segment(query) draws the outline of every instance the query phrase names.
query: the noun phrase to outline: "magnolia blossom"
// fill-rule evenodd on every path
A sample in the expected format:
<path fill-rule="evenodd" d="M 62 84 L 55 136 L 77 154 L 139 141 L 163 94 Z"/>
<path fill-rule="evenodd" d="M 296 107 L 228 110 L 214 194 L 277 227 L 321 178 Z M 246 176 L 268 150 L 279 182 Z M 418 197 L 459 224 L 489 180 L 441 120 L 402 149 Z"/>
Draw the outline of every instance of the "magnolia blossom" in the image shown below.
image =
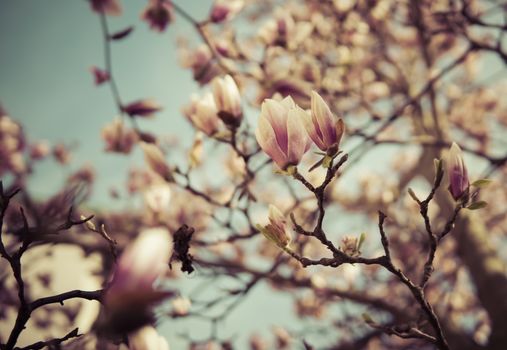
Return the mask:
<path fill-rule="evenodd" d="M 156 213 L 162 212 L 168 209 L 170 204 L 171 196 L 171 189 L 169 185 L 165 183 L 158 183 L 150 186 L 144 193 L 144 198 L 146 206 L 152 211 Z"/>
<path fill-rule="evenodd" d="M 213 136 L 223 126 L 223 122 L 218 117 L 218 111 L 213 96 L 210 92 L 206 92 L 202 98 L 196 95 L 192 95 L 190 104 L 184 107 L 182 111 L 183 113 L 196 128 L 209 136 Z"/>
<path fill-rule="evenodd" d="M 116 16 L 121 14 L 122 10 L 121 6 L 118 0 L 91 0 L 90 3 L 93 11 L 97 12 L 98 13 L 103 13 L 107 15 L 109 15 Z"/>
<path fill-rule="evenodd" d="M 165 157 L 161 150 L 155 144 L 142 142 L 141 141 L 140 145 L 144 153 L 145 161 L 154 172 L 159 175 L 165 180 L 171 182 L 173 179 L 171 170 L 166 162 Z"/>
<path fill-rule="evenodd" d="M 459 146 L 454 142 L 453 142 L 448 155 L 447 164 L 447 171 L 449 179 L 449 190 L 453 198 L 457 200 L 463 196 L 467 192 L 469 188 L 469 181 L 467 169 L 464 163 L 462 152 Z"/>
<path fill-rule="evenodd" d="M 284 99 L 280 102 L 272 99 L 265 100 L 262 105 L 261 109 L 261 113 L 256 131 L 256 138 L 261 148 L 280 168 L 284 170 L 289 166 L 298 164 L 308 149 L 310 144 L 301 120 L 306 113 L 299 107 L 294 102 L 290 96 Z"/>
<path fill-rule="evenodd" d="M 285 248 L 290 242 L 291 238 L 287 231 L 287 222 L 284 216 L 280 210 L 274 205 L 269 205 L 269 213 L 268 215 L 269 223 L 263 227 L 259 225 L 257 227 L 265 236 L 276 244 L 280 247 Z"/>
<path fill-rule="evenodd" d="M 159 335 L 156 329 L 152 326 L 145 326 L 132 333 L 128 335 L 129 346 L 129 350 L 169 350 L 169 346 L 165 338 Z"/>
<path fill-rule="evenodd" d="M 130 309 L 132 312 L 141 311 L 148 307 L 153 303 L 160 300 L 164 295 L 156 292 L 153 287 L 156 280 L 164 273 L 167 268 L 172 251 L 171 237 L 167 229 L 159 227 L 146 230 L 140 233 L 137 239 L 128 246 L 118 260 L 110 286 L 105 295 L 104 300 L 105 305 L 112 314 L 119 313 L 124 315 L 128 315 Z"/>
<path fill-rule="evenodd" d="M 151 28 L 160 32 L 164 31 L 173 18 L 173 11 L 172 4 L 167 0 L 150 0 L 147 6 L 141 15 L 141 19 L 147 21 Z"/>
<path fill-rule="evenodd" d="M 101 132 L 101 135 L 106 144 L 105 150 L 109 152 L 131 153 L 130 152 L 137 139 L 137 135 L 132 129 L 126 128 L 120 118 L 115 118 L 112 122 L 104 127 Z"/>
<path fill-rule="evenodd" d="M 242 116 L 241 97 L 236 83 L 230 75 L 226 75 L 225 77 L 216 77 L 212 82 L 212 90 L 214 99 L 221 119 L 229 126 L 237 127 L 241 122 Z"/>
<path fill-rule="evenodd" d="M 210 20 L 215 23 L 218 23 L 229 20 L 241 10 L 244 4 L 244 0 L 215 0 L 212 8 L 210 14 Z"/>
<path fill-rule="evenodd" d="M 312 90 L 311 99 L 311 116 L 307 114 L 301 114 L 303 123 L 309 136 L 317 146 L 320 149 L 325 152 L 331 153 L 331 155 L 336 153 L 338 149 L 340 141 L 344 131 L 344 124 L 342 119 L 338 119 L 333 115 L 328 106 L 319 94 Z"/>
<path fill-rule="evenodd" d="M 124 112 L 132 116 L 136 116 L 145 117 L 152 116 L 156 112 L 160 111 L 162 108 L 158 103 L 151 99 L 145 99 L 141 100 L 137 100 L 123 107 Z"/>

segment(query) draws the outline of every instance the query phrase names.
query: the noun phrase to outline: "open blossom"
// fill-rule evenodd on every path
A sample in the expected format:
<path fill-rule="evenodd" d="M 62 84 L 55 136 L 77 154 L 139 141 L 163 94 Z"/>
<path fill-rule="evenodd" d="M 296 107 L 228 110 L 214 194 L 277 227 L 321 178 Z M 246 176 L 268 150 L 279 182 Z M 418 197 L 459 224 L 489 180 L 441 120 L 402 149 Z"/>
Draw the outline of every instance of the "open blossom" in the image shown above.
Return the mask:
<path fill-rule="evenodd" d="M 241 123 L 242 116 L 241 97 L 237 86 L 234 80 L 229 74 L 224 77 L 216 77 L 212 82 L 212 91 L 216 106 L 219 112 L 219 115 L 226 125 L 236 127 Z"/>
<path fill-rule="evenodd" d="M 320 150 L 333 154 L 337 152 L 344 130 L 344 124 L 342 120 L 333 115 L 328 106 L 319 94 L 312 90 L 311 99 L 311 116 L 307 114 L 303 114 L 302 119 L 307 132 L 309 136 Z"/>
<path fill-rule="evenodd" d="M 309 140 L 301 120 L 306 112 L 296 105 L 290 96 L 288 96 L 280 102 L 272 99 L 265 100 L 262 105 L 261 109 L 261 113 L 256 131 L 256 138 L 263 151 L 284 171 L 288 166 L 298 164 L 310 146 Z"/>
<path fill-rule="evenodd" d="M 192 95 L 190 104 L 184 107 L 182 111 L 183 113 L 196 128 L 209 136 L 213 136 L 219 129 L 223 128 L 223 123 L 218 116 L 218 111 L 212 94 L 209 92 L 202 97 L 196 95 Z"/>
<path fill-rule="evenodd" d="M 172 4 L 167 0 L 150 0 L 149 3 L 141 15 L 141 18 L 146 21 L 147 21 L 151 28 L 160 32 L 164 31 L 169 23 L 171 22 L 174 16 L 173 11 Z"/>
<path fill-rule="evenodd" d="M 109 124 L 104 127 L 101 132 L 101 135 L 104 140 L 106 144 L 105 150 L 108 152 L 118 152 L 128 154 L 137 140 L 137 136 L 135 132 L 131 129 L 125 128 L 123 123 L 120 118 L 116 118 Z"/>
<path fill-rule="evenodd" d="M 105 13 L 103 14 L 109 15 L 116 16 L 121 14 L 122 10 L 120 4 L 118 0 L 91 0 L 90 3 L 93 11 L 97 12 L 98 13 Z"/>
<path fill-rule="evenodd" d="M 138 330 L 129 334 L 128 338 L 129 342 L 129 350 L 169 350 L 169 346 L 165 338 L 161 336 L 153 326 L 144 326 Z"/>
<path fill-rule="evenodd" d="M 468 190 L 470 185 L 468 175 L 467 169 L 464 163 L 462 152 L 459 146 L 454 142 L 453 142 L 448 155 L 447 164 L 447 171 L 449 179 L 449 190 L 453 198 L 457 200 L 465 194 Z"/>
<path fill-rule="evenodd" d="M 244 4 L 244 0 L 215 0 L 212 8 L 210 14 L 210 20 L 215 23 L 218 23 L 229 20 L 241 10 Z"/>
<path fill-rule="evenodd" d="M 289 234 L 287 231 L 287 222 L 281 211 L 274 205 L 269 205 L 269 212 L 268 216 L 269 220 L 269 224 L 262 226 L 258 225 L 257 227 L 265 237 L 272 241 L 280 247 L 285 248 L 289 244 L 291 239 Z"/>

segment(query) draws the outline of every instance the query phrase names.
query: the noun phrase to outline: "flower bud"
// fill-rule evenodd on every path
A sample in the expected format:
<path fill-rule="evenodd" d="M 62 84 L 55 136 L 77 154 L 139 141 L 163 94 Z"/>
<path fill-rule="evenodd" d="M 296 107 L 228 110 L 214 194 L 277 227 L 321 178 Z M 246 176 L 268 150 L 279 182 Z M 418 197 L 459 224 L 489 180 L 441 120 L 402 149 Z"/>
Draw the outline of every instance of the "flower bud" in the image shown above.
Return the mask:
<path fill-rule="evenodd" d="M 90 69 L 91 72 L 94 77 L 95 86 L 96 85 L 100 85 L 110 80 L 110 75 L 108 71 L 104 70 L 101 69 L 93 65 Z"/>
<path fill-rule="evenodd" d="M 160 111 L 162 108 L 158 103 L 153 100 L 149 99 L 145 99 L 143 100 L 139 100 L 131 103 L 123 107 L 123 111 L 129 115 L 132 116 L 147 117 L 151 116 L 156 112 Z"/>
<path fill-rule="evenodd" d="M 243 0 L 215 0 L 212 8 L 210 14 L 210 20 L 215 23 L 219 23 L 230 19 L 241 10 L 244 4 Z"/>
<path fill-rule="evenodd" d="M 283 170 L 287 169 L 291 165 L 298 165 L 310 145 L 309 141 L 301 121 L 305 112 L 295 104 L 290 95 L 280 102 L 275 100 L 269 99 L 263 102 L 256 132 L 256 139 L 263 151 Z"/>
<path fill-rule="evenodd" d="M 447 169 L 449 180 L 449 190 L 453 198 L 457 200 L 467 194 L 470 186 L 467 169 L 464 163 L 462 152 L 459 146 L 454 142 L 453 142 L 448 155 L 447 164 Z"/>
<path fill-rule="evenodd" d="M 165 30 L 168 24 L 172 21 L 173 17 L 173 10 L 172 5 L 170 1 L 158 0 L 150 0 L 149 3 L 141 15 L 141 19 L 145 20 L 149 24 L 151 29 L 161 32 Z"/>
<path fill-rule="evenodd" d="M 226 125 L 232 128 L 236 128 L 241 124 L 242 116 L 241 97 L 236 83 L 230 75 L 226 75 L 225 77 L 216 77 L 212 82 L 212 89 L 213 95 L 219 116 Z"/>
<path fill-rule="evenodd" d="M 264 236 L 275 243 L 277 245 L 282 248 L 287 247 L 290 242 L 291 238 L 287 231 L 287 222 L 285 218 L 279 209 L 273 205 L 269 205 L 269 224 L 263 227 L 261 225 L 257 225 L 257 227 Z"/>
<path fill-rule="evenodd" d="M 113 16 L 117 16 L 121 14 L 122 10 L 121 6 L 118 0 L 91 0 L 90 2 L 92 10 L 95 12 Z"/>
<path fill-rule="evenodd" d="M 338 151 L 340 142 L 345 128 L 343 121 L 335 117 L 330 110 L 328 106 L 319 94 L 312 90 L 311 99 L 311 117 L 307 114 L 301 115 L 302 117 L 303 123 L 309 136 L 317 146 L 320 149 L 330 155 L 334 155 Z"/>
<path fill-rule="evenodd" d="M 169 182 L 173 181 L 172 172 L 168 165 L 162 152 L 155 144 L 149 144 L 141 141 L 140 145 L 144 153 L 145 159 L 146 162 L 153 171 L 157 174 L 161 176 L 164 180 Z"/>

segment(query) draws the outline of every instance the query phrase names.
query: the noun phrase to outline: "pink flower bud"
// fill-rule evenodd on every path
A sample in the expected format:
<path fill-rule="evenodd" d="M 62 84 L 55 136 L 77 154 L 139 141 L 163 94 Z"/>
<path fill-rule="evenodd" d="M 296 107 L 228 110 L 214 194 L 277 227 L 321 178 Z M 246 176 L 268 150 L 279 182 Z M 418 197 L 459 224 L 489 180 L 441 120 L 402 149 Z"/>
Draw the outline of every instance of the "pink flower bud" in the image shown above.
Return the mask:
<path fill-rule="evenodd" d="M 166 162 L 165 157 L 161 150 L 155 144 L 151 144 L 143 142 L 141 142 L 140 145 L 144 153 L 145 159 L 146 162 L 153 171 L 157 174 L 161 176 L 164 180 L 169 182 L 173 180 L 172 174 L 171 170 Z"/>
<path fill-rule="evenodd" d="M 337 152 L 344 130 L 344 124 L 342 120 L 335 117 L 330 110 L 328 106 L 319 94 L 312 90 L 311 99 L 311 116 L 304 114 L 302 120 L 308 134 L 318 148 L 325 152 L 331 151 L 333 153 Z"/>
<path fill-rule="evenodd" d="M 465 166 L 461 149 L 455 142 L 453 142 L 450 149 L 448 156 L 447 163 L 447 169 L 449 180 L 449 190 L 453 198 L 457 200 L 467 193 L 469 188 L 469 180 L 466 166 Z"/>
<path fill-rule="evenodd" d="M 116 118 L 109 124 L 104 127 L 101 132 L 101 135 L 106 144 L 105 151 L 108 152 L 116 152 L 128 154 L 131 151 L 132 147 L 137 140 L 137 135 L 132 129 L 126 128 L 120 118 Z"/>
<path fill-rule="evenodd" d="M 160 105 L 154 101 L 150 99 L 146 99 L 144 100 L 139 100 L 131 103 L 123 107 L 124 112 L 130 115 L 130 116 L 134 116 L 147 117 L 152 115 L 156 112 L 162 109 Z"/>
<path fill-rule="evenodd" d="M 156 293 L 153 286 L 156 280 L 164 273 L 167 268 L 172 251 L 172 244 L 170 235 L 167 229 L 159 227 L 146 230 L 140 233 L 138 237 L 127 247 L 119 259 L 117 263 L 111 283 L 104 297 L 104 303 L 108 310 L 113 314 L 117 313 L 128 314 L 128 309 L 137 310 L 144 310 L 163 297 L 163 293 Z"/>
<path fill-rule="evenodd" d="M 116 16 L 120 15 L 122 11 L 122 9 L 118 0 L 91 0 L 90 3 L 93 11 L 97 12 L 98 13 L 103 13 L 107 15 Z"/>
<path fill-rule="evenodd" d="M 220 117 L 226 125 L 237 127 L 241 122 L 242 116 L 241 97 L 236 83 L 230 75 L 226 75 L 225 77 L 216 77 L 212 82 L 212 89 L 213 95 Z"/>
<path fill-rule="evenodd" d="M 269 205 L 269 224 L 263 227 L 259 225 L 257 227 L 265 237 L 272 241 L 280 247 L 285 248 L 289 244 L 291 239 L 288 233 L 286 228 L 287 224 L 286 220 L 282 213 L 278 208 L 273 205 Z"/>
<path fill-rule="evenodd" d="M 256 132 L 256 139 L 263 151 L 284 171 L 290 165 L 298 165 L 303 156 L 309 148 L 310 144 L 301 120 L 306 112 L 296 105 L 290 96 L 284 99 L 280 102 L 275 100 L 269 99 L 263 102 Z"/>
<path fill-rule="evenodd" d="M 229 20 L 241 10 L 244 4 L 243 0 L 215 0 L 215 1 L 211 10 L 210 16 L 210 20 L 215 23 L 218 23 Z"/>
<path fill-rule="evenodd" d="M 110 76 L 109 72 L 101 69 L 95 66 L 92 66 L 90 69 L 91 73 L 93 74 L 94 78 L 95 85 L 100 85 L 110 80 Z"/>
<path fill-rule="evenodd" d="M 167 0 L 151 0 L 141 15 L 141 19 L 145 20 L 149 24 L 151 29 L 161 32 L 165 30 L 168 24 L 172 21 L 174 16 L 173 11 L 172 4 Z"/>

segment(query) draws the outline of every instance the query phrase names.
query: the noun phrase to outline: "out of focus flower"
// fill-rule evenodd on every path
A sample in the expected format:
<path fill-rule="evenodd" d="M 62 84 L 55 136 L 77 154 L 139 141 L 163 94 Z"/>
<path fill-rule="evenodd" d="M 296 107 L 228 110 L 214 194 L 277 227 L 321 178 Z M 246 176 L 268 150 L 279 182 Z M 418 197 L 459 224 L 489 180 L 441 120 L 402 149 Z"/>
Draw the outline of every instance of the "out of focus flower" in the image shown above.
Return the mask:
<path fill-rule="evenodd" d="M 454 142 L 453 142 L 448 155 L 447 164 L 447 171 L 449 179 L 449 190 L 453 198 L 457 200 L 467 193 L 470 185 L 468 175 L 467 169 L 464 163 L 462 152 L 459 146 Z"/>
<path fill-rule="evenodd" d="M 213 96 L 210 92 L 206 92 L 202 98 L 194 94 L 191 98 L 191 101 L 189 105 L 185 106 L 182 110 L 183 113 L 196 128 L 209 136 L 213 136 L 216 132 L 224 126 L 223 122 L 218 117 L 218 111 Z"/>
<path fill-rule="evenodd" d="M 180 63 L 183 68 L 191 68 L 192 70 L 194 79 L 202 85 L 209 83 L 214 78 L 219 75 L 221 71 L 217 63 L 212 60 L 213 56 L 208 46 L 203 44 L 194 49 L 191 49 L 183 45 L 183 46 L 179 51 L 179 59 Z"/>
<path fill-rule="evenodd" d="M 153 326 L 145 326 L 134 332 L 129 334 L 128 338 L 129 344 L 129 350 L 169 350 L 169 346 L 165 338 L 158 334 L 157 330 Z"/>
<path fill-rule="evenodd" d="M 141 15 L 141 18 L 149 24 L 151 28 L 160 32 L 164 31 L 169 23 L 173 20 L 173 8 L 171 3 L 167 0 L 150 0 L 149 3 Z"/>
<path fill-rule="evenodd" d="M 194 141 L 188 155 L 189 161 L 189 165 L 192 169 L 198 166 L 202 163 L 203 157 L 203 135 L 201 132 L 197 132 L 195 136 Z"/>
<path fill-rule="evenodd" d="M 172 251 L 171 238 L 167 229 L 159 227 L 146 230 L 140 233 L 136 240 L 129 245 L 118 260 L 111 283 L 103 299 L 104 304 L 110 316 L 112 327 L 128 332 L 140 327 L 149 320 L 150 307 L 169 295 L 169 293 L 154 290 L 154 282 L 166 271 Z"/>
<path fill-rule="evenodd" d="M 30 146 L 30 157 L 37 160 L 45 158 L 50 152 L 50 146 L 48 142 L 46 141 L 40 141 L 35 143 Z"/>
<path fill-rule="evenodd" d="M 306 113 L 299 107 L 294 102 L 291 97 L 287 97 L 280 102 L 275 100 L 269 99 L 262 103 L 261 113 L 256 131 L 256 139 L 260 146 L 267 155 L 271 157 L 276 164 L 284 171 L 289 165 L 298 165 L 310 145 L 309 140 L 301 120 Z"/>
<path fill-rule="evenodd" d="M 210 20 L 215 23 L 219 23 L 230 19 L 236 15 L 242 8 L 244 4 L 244 0 L 215 0 L 210 13 Z"/>
<path fill-rule="evenodd" d="M 123 107 L 124 112 L 131 116 L 147 117 L 152 115 L 156 112 L 162 109 L 158 103 L 153 100 L 149 99 L 145 99 L 143 100 L 139 100 L 131 103 Z"/>
<path fill-rule="evenodd" d="M 101 132 L 101 135 L 104 140 L 106 144 L 105 150 L 108 152 L 116 152 L 128 154 L 131 151 L 132 147 L 137 140 L 137 136 L 135 132 L 131 129 L 125 128 L 123 123 L 120 118 L 116 118 L 109 124 L 104 127 Z"/>
<path fill-rule="evenodd" d="M 92 10 L 98 13 L 102 13 L 107 15 L 116 16 L 120 15 L 122 11 L 121 5 L 120 4 L 118 0 L 90 0 L 90 2 Z"/>
<path fill-rule="evenodd" d="M 61 144 L 54 145 L 56 146 L 53 149 L 53 155 L 54 157 L 60 164 L 65 165 L 69 163 L 71 159 L 71 154 L 69 148 L 63 144 L 59 143 Z"/>
<path fill-rule="evenodd" d="M 230 75 L 226 75 L 225 77 L 216 77 L 212 82 L 212 91 L 216 106 L 218 110 L 218 115 L 227 126 L 235 128 L 239 126 L 241 122 L 242 116 L 241 97 L 236 83 Z"/>
<path fill-rule="evenodd" d="M 183 316 L 187 314 L 190 309 L 191 305 L 191 301 L 188 298 L 180 296 L 172 300 L 171 304 L 173 309 L 173 314 L 177 316 Z"/>
<path fill-rule="evenodd" d="M 158 146 L 154 144 L 142 142 L 141 141 L 140 145 L 144 153 L 145 161 L 154 172 L 162 177 L 166 181 L 171 182 L 173 179 L 171 170 L 166 162 L 164 155 Z"/>
<path fill-rule="evenodd" d="M 162 212 L 168 209 L 170 204 L 171 196 L 171 190 L 169 185 L 165 183 L 158 183 L 150 186 L 144 193 L 144 198 L 146 206 L 152 211 L 156 213 Z"/>
<path fill-rule="evenodd" d="M 93 74 L 94 78 L 95 85 L 100 85 L 110 80 L 110 75 L 108 71 L 104 70 L 101 69 L 95 66 L 92 66 L 90 69 L 91 73 Z"/>
<path fill-rule="evenodd" d="M 311 99 L 311 116 L 307 114 L 301 114 L 303 123 L 309 136 L 317 146 L 320 149 L 330 155 L 334 155 L 338 150 L 341 139 L 345 129 L 344 124 L 341 118 L 337 118 L 333 115 L 328 106 L 319 94 L 312 90 Z"/>
<path fill-rule="evenodd" d="M 282 248 L 287 247 L 290 242 L 290 236 L 287 230 L 287 222 L 281 211 L 273 205 L 269 205 L 269 212 L 268 216 L 269 222 L 266 226 L 257 225 L 257 227 L 262 234 L 267 238 L 272 241 L 277 245 Z"/>

